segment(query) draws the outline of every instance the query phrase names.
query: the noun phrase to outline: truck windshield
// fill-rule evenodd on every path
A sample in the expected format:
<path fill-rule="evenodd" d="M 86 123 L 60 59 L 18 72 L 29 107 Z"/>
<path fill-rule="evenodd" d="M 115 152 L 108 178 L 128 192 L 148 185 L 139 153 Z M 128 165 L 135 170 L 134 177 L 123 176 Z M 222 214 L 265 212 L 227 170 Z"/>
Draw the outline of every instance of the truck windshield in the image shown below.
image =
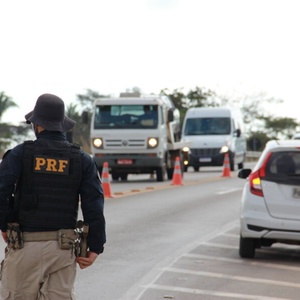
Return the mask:
<path fill-rule="evenodd" d="M 230 118 L 219 118 L 221 117 L 215 118 L 208 117 L 206 118 L 190 118 L 186 120 L 186 123 L 184 131 L 184 135 L 226 135 L 230 134 L 230 127 L 231 129 L 230 122 Z"/>
<path fill-rule="evenodd" d="M 94 126 L 95 129 L 111 129 L 115 128 L 122 129 L 127 129 L 132 128 L 139 129 L 143 129 L 147 128 L 152 129 L 157 128 L 158 122 L 158 105 L 99 105 L 95 107 Z"/>

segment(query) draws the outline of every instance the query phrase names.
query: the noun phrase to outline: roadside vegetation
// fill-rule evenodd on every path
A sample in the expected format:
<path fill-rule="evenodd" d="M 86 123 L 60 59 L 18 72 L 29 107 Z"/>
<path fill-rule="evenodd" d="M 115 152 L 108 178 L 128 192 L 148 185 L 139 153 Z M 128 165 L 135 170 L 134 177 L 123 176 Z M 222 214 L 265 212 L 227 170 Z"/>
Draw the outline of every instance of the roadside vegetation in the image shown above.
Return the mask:
<path fill-rule="evenodd" d="M 226 106 L 237 107 L 241 109 L 244 119 L 248 150 L 253 151 L 261 151 L 268 140 L 285 138 L 288 139 L 296 132 L 299 125 L 296 119 L 285 117 L 274 117 L 267 108 L 274 105 L 280 105 L 284 100 L 269 97 L 263 93 L 255 95 L 249 95 L 237 97 L 233 99 L 217 94 L 214 91 L 199 87 L 186 91 L 183 89 L 176 89 L 172 91 L 163 88 L 160 93 L 169 96 L 180 111 L 182 121 L 188 108 L 193 107 L 211 107 Z M 76 95 L 76 99 L 66 108 L 67 115 L 76 121 L 80 125 L 75 127 L 69 136 L 69 140 L 79 144 L 88 152 L 90 152 L 89 135 L 90 119 L 93 107 L 93 103 L 96 98 L 105 97 L 110 97 L 93 90 L 87 89 L 85 94 L 80 94 Z M 8 148 L 15 144 L 25 140 L 29 136 L 30 128 L 24 121 L 17 125 L 2 122 L 3 115 L 11 108 L 18 106 L 10 97 L 0 90 L 0 158 Z M 83 110 L 87 112 L 88 119 L 86 123 L 82 123 L 82 114 Z M 138 87 L 134 87 L 124 92 L 142 92 Z"/>

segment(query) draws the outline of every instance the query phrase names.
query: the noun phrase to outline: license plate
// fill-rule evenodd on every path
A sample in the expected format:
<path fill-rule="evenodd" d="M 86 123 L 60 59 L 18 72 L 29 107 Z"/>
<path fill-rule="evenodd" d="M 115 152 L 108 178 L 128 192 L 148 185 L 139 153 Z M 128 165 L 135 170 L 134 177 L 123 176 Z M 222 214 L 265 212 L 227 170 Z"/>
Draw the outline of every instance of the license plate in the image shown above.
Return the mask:
<path fill-rule="evenodd" d="M 133 163 L 134 162 L 130 159 L 121 159 L 117 160 L 117 163 L 121 165 L 129 165 Z"/>
<path fill-rule="evenodd" d="M 200 158 L 199 161 L 202 162 L 211 162 L 211 158 L 209 157 L 205 158 Z"/>
<path fill-rule="evenodd" d="M 293 197 L 296 198 L 300 198 L 300 188 L 294 188 L 293 191 Z"/>

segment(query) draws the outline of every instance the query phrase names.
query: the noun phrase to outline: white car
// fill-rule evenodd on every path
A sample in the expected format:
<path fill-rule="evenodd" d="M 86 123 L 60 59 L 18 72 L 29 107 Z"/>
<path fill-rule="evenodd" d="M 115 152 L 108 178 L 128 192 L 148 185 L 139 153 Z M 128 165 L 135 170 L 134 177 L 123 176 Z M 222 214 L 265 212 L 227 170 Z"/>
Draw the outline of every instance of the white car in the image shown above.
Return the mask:
<path fill-rule="evenodd" d="M 240 214 L 240 238 L 239 253 L 242 258 L 254 258 L 256 248 L 270 246 L 274 243 L 300 244 L 300 140 L 287 140 L 277 141 L 273 140 L 268 142 L 257 163 L 253 170 L 249 169 L 241 169 L 238 174 L 238 178 L 247 178 L 243 191 Z"/>

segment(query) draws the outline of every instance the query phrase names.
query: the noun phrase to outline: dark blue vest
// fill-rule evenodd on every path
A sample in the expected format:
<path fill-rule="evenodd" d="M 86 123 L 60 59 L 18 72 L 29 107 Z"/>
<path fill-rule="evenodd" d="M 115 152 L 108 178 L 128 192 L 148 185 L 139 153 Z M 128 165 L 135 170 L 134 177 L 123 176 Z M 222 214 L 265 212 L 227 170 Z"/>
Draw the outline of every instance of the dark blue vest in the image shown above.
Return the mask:
<path fill-rule="evenodd" d="M 24 143 L 24 150 L 22 174 L 17 186 L 15 196 L 15 206 L 16 218 L 20 225 L 21 231 L 49 231 L 63 229 L 75 228 L 77 220 L 79 197 L 79 189 L 82 175 L 81 158 L 81 151 L 79 146 L 71 144 L 66 141 L 61 141 L 39 139 L 35 141 L 28 141 Z"/>

